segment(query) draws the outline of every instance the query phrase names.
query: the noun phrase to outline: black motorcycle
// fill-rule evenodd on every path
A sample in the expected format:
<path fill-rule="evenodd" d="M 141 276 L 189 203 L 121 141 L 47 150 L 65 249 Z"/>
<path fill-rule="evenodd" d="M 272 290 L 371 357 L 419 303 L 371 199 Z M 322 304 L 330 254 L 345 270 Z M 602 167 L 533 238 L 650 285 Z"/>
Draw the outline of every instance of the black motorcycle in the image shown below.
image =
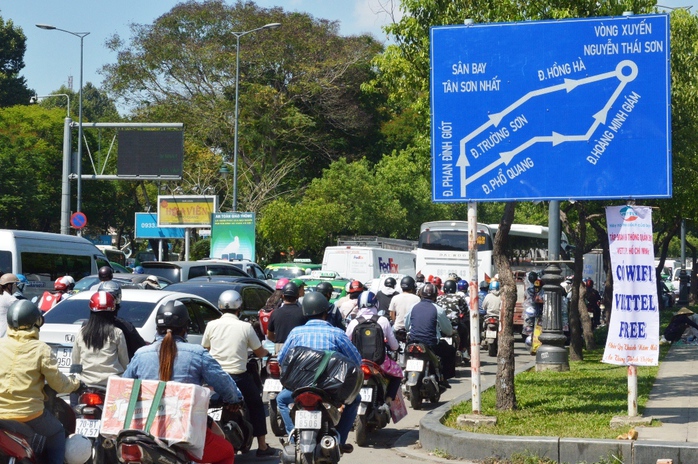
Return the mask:
<path fill-rule="evenodd" d="M 405 391 L 406 396 L 409 398 L 411 407 L 416 410 L 420 410 L 423 399 L 427 399 L 432 403 L 438 403 L 440 396 L 447 388 L 440 384 L 437 371 L 438 363 L 438 359 L 434 353 L 425 345 L 421 343 L 408 343 L 406 350 L 405 372 L 406 376 Z"/>
<path fill-rule="evenodd" d="M 271 428 L 276 437 L 283 437 L 286 433 L 285 426 L 282 418 L 279 413 L 276 398 L 283 388 L 280 380 L 281 372 L 279 363 L 275 356 L 268 358 L 266 366 L 266 370 L 268 374 L 267 378 L 264 383 L 263 392 L 267 395 L 269 408 L 268 409 Z"/>
<path fill-rule="evenodd" d="M 388 380 L 381 369 L 379 365 L 367 359 L 363 359 L 361 368 L 364 374 L 364 378 L 363 385 L 360 391 L 361 401 L 355 421 L 354 426 L 356 444 L 361 447 L 366 446 L 368 433 L 384 428 L 390 421 L 390 411 L 385 401 L 387 389 Z"/>

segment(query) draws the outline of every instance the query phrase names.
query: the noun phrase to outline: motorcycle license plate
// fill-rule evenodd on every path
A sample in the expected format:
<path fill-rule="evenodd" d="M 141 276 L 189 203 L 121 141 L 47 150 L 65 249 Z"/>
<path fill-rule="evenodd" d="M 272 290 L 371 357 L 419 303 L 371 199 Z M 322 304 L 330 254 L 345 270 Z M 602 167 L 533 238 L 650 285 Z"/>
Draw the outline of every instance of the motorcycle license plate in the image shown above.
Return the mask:
<path fill-rule="evenodd" d="M 100 424 L 101 420 L 81 419 L 76 419 L 75 433 L 83 435 L 83 436 L 93 438 L 99 436 Z"/>
<path fill-rule="evenodd" d="M 68 372 L 69 369 L 72 363 L 72 347 L 61 347 L 53 349 L 57 359 L 57 365 L 59 369 L 63 372 Z"/>
<path fill-rule="evenodd" d="M 300 410 L 296 411 L 294 424 L 295 428 L 300 429 L 321 429 L 321 421 L 322 415 L 321 411 L 308 411 Z"/>
<path fill-rule="evenodd" d="M 212 408 L 208 409 L 208 416 L 212 418 L 215 421 L 220 421 L 222 416 L 222 408 Z"/>
<path fill-rule="evenodd" d="M 487 330 L 486 333 L 486 338 L 493 338 L 493 339 L 497 337 L 497 332 L 493 330 Z"/>
<path fill-rule="evenodd" d="M 263 391 L 266 392 L 280 392 L 283 388 L 283 387 L 279 379 L 274 379 L 269 378 L 264 381 Z"/>
<path fill-rule="evenodd" d="M 441 338 L 445 341 L 446 341 L 447 344 L 451 345 L 452 343 L 452 338 L 450 337 L 445 337 Z"/>
<path fill-rule="evenodd" d="M 370 402 L 372 401 L 372 397 L 373 389 L 371 388 L 361 388 L 360 393 L 362 403 L 363 402 Z"/>
<path fill-rule="evenodd" d="M 419 359 L 408 359 L 405 368 L 406 371 L 412 371 L 421 372 L 423 369 L 424 365 L 424 361 Z"/>

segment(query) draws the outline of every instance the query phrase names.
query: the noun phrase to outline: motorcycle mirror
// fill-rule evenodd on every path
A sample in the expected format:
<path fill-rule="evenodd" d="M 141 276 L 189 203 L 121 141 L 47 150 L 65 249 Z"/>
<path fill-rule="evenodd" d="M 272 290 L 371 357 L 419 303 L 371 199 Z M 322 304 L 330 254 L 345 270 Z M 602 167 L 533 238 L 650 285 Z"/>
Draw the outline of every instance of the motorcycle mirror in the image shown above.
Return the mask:
<path fill-rule="evenodd" d="M 69 373 L 74 374 L 78 374 L 82 373 L 82 365 L 80 364 L 72 364 L 70 368 Z"/>

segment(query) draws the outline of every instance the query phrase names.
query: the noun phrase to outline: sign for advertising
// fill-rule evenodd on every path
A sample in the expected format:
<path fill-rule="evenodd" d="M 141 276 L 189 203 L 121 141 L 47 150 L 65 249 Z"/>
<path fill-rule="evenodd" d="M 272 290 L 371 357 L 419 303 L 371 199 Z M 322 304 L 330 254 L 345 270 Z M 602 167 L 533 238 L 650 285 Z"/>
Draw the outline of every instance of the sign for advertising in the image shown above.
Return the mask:
<path fill-rule="evenodd" d="M 179 227 L 188 228 L 209 227 L 211 223 L 211 215 L 218 210 L 218 196 L 192 196 L 177 195 L 173 196 L 158 196 L 158 207 L 157 214 L 159 227 Z"/>
<path fill-rule="evenodd" d="M 158 227 L 157 213 L 142 212 L 144 213 L 135 213 L 135 239 L 185 239 L 185 229 L 177 227 Z"/>
<path fill-rule="evenodd" d="M 659 308 L 654 260 L 654 252 L 651 208 L 638 206 L 615 206 L 606 208 L 611 263 L 614 281 L 611 321 L 602 361 L 608 364 L 642 366 L 658 366 L 659 346 Z"/>
<path fill-rule="evenodd" d="M 648 198 L 667 198 L 672 196 L 669 52 L 669 15 L 639 15 L 631 16 L 432 27 L 431 31 L 432 197 L 434 202 Z"/>
<path fill-rule="evenodd" d="M 251 213 L 230 212 L 228 213 L 216 213 L 212 215 L 211 224 L 211 241 L 210 256 L 213 258 L 236 260 L 246 260 L 255 261 L 255 213 Z"/>

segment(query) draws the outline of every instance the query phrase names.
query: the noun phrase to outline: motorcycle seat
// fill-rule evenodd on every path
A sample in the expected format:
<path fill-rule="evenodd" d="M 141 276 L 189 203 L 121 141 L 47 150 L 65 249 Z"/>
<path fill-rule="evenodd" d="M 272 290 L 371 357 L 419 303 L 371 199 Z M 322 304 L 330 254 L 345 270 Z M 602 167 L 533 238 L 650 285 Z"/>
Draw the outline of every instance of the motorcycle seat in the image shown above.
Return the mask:
<path fill-rule="evenodd" d="M 36 433 L 27 425 L 18 421 L 8 420 L 0 420 L 0 429 L 8 431 L 25 437 L 32 450 L 36 455 L 41 454 L 44 448 L 46 440 L 45 436 Z"/>

